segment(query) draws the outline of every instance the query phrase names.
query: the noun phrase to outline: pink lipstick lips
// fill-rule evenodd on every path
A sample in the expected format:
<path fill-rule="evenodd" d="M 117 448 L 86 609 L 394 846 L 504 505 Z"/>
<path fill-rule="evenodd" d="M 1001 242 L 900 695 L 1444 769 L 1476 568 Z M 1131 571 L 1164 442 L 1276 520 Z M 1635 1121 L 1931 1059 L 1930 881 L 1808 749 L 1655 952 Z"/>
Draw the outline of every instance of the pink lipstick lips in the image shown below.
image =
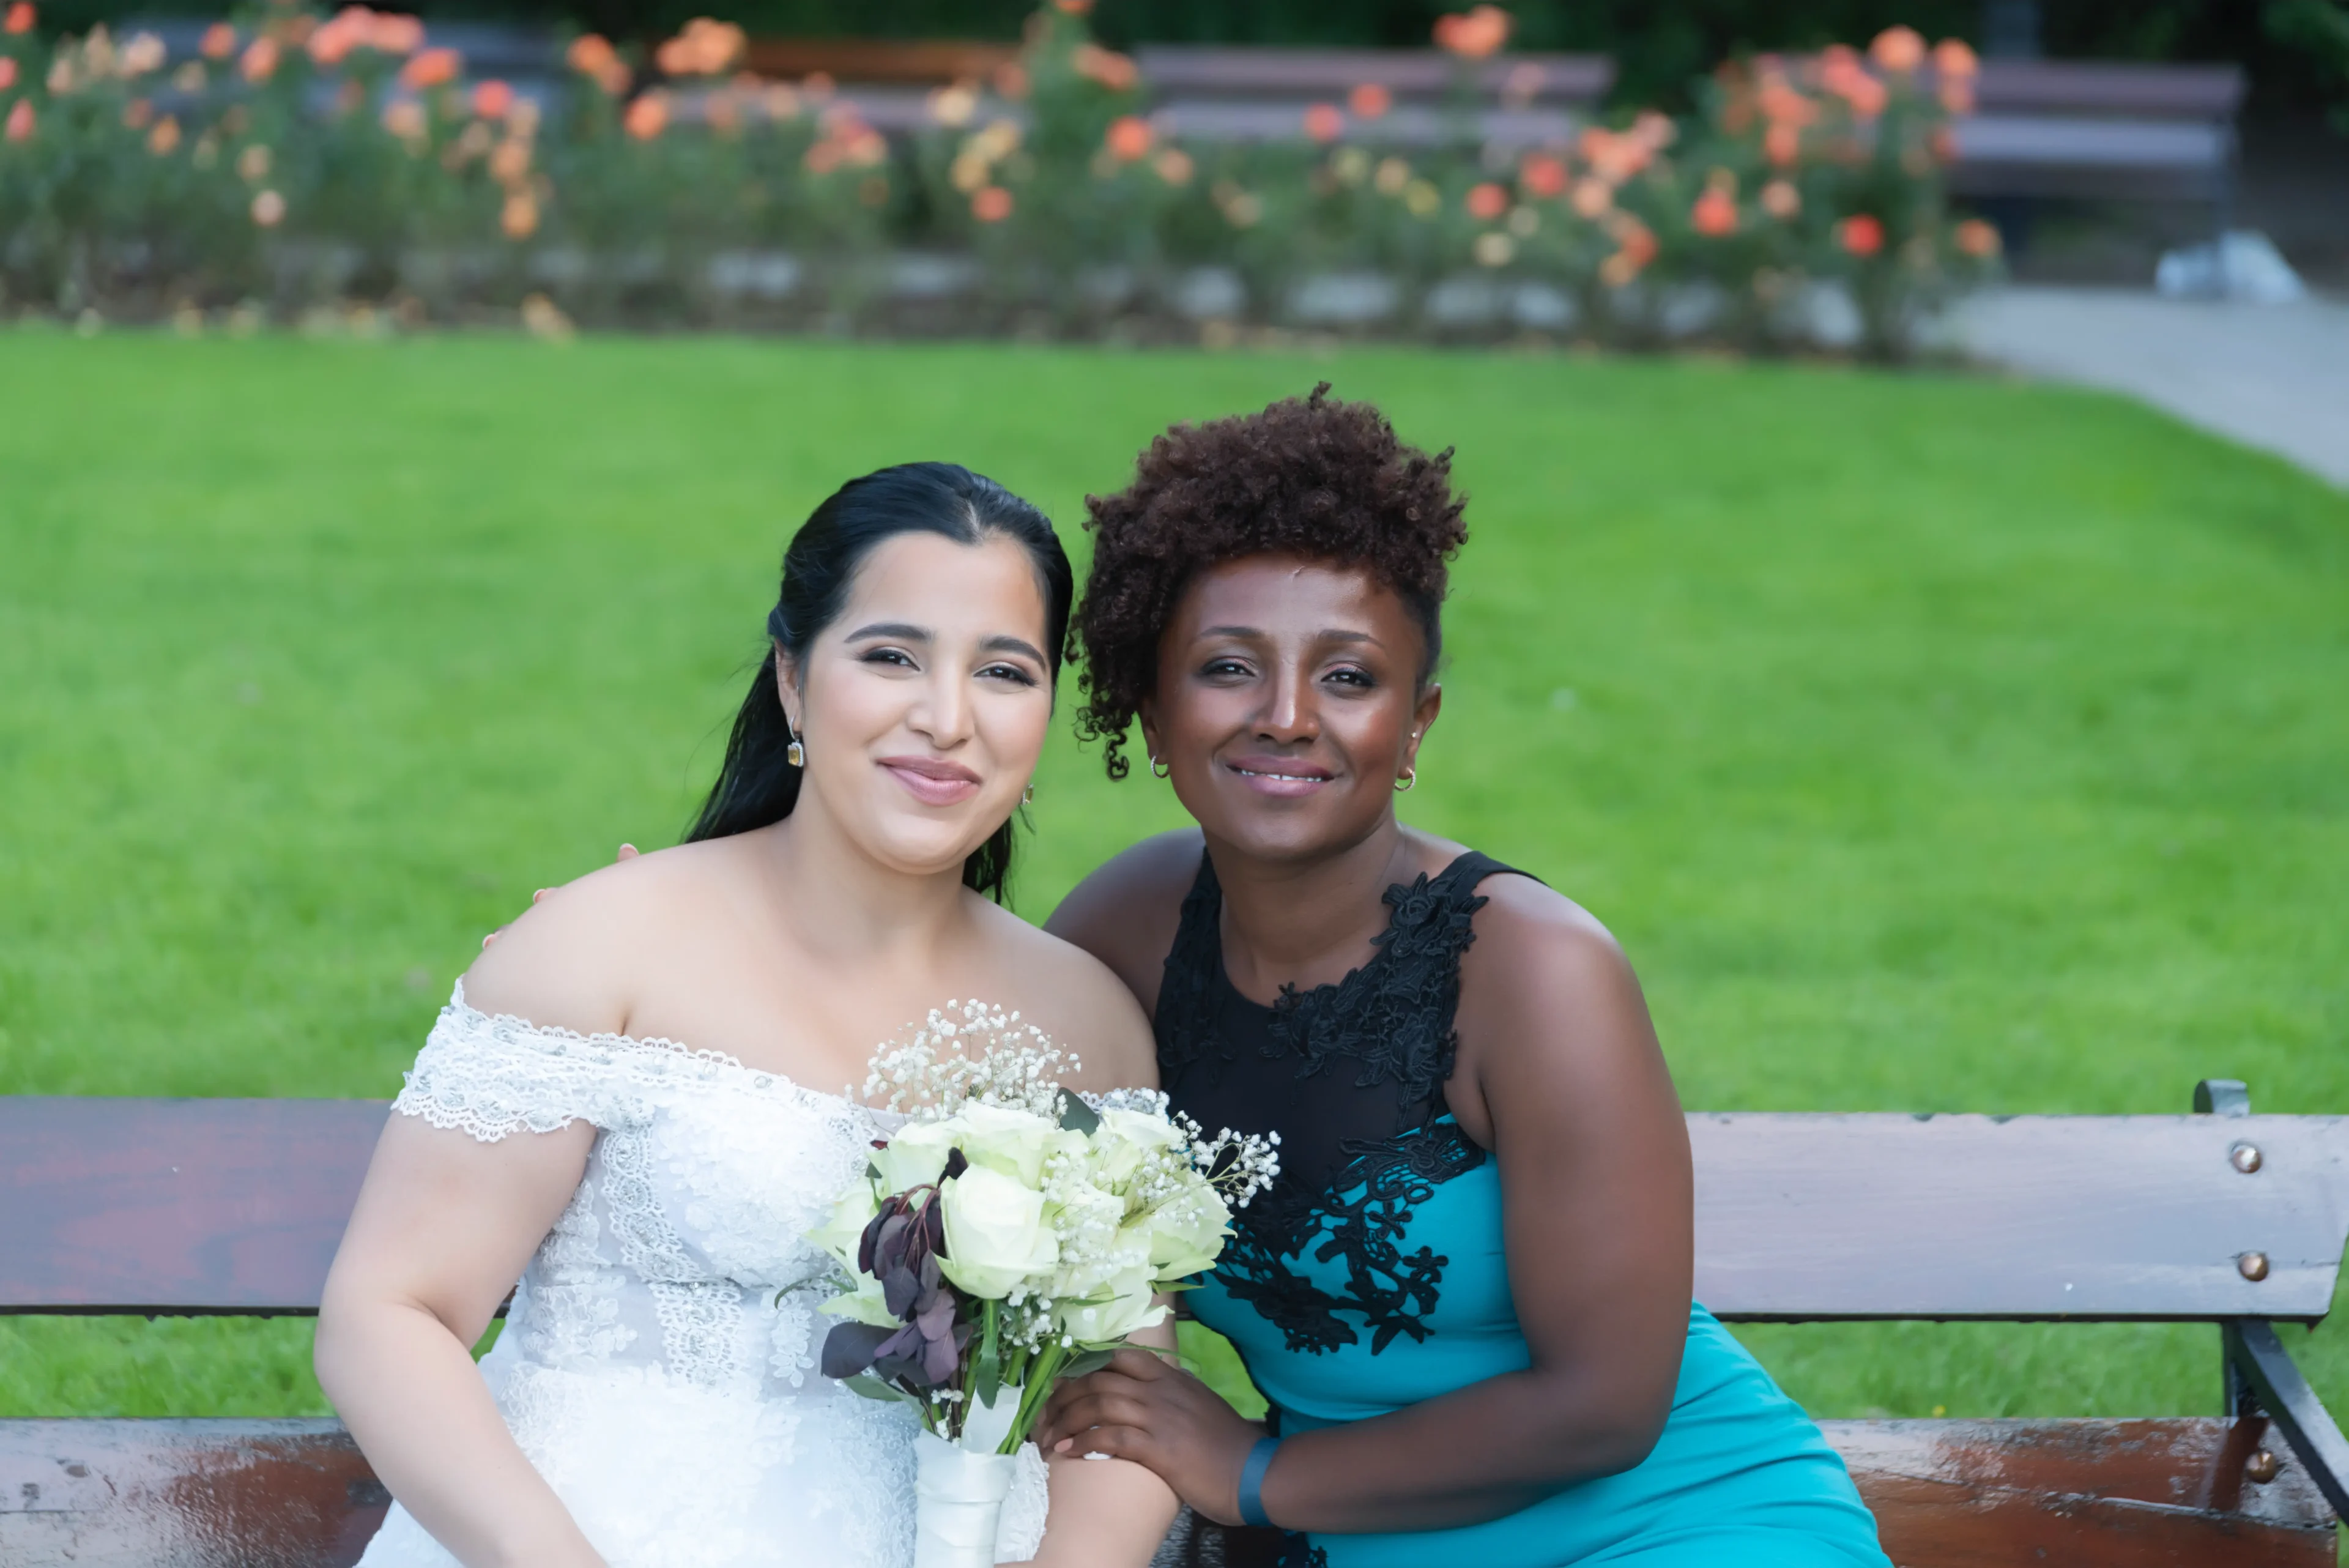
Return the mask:
<path fill-rule="evenodd" d="M 896 756 L 879 759 L 878 765 L 888 772 L 916 799 L 930 806 L 947 806 L 964 802 L 977 794 L 982 782 L 978 774 L 968 767 L 946 760 L 912 756 Z"/>

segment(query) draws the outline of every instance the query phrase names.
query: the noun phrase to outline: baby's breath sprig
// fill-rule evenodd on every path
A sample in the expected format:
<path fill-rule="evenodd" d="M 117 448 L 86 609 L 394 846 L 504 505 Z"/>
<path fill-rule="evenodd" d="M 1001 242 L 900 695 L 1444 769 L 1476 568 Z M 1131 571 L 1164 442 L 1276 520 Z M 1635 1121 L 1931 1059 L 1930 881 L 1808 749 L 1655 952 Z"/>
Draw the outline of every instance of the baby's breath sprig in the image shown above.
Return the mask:
<path fill-rule="evenodd" d="M 1058 1118 L 1061 1076 L 1078 1072 L 1080 1058 L 1057 1047 L 1040 1028 L 1020 1023 L 1020 1015 L 974 1000 L 933 1010 L 910 1041 L 883 1050 L 873 1058 L 864 1090 L 866 1102 L 923 1120 L 944 1120 L 970 1103 L 1022 1110 L 1050 1119 Z"/>

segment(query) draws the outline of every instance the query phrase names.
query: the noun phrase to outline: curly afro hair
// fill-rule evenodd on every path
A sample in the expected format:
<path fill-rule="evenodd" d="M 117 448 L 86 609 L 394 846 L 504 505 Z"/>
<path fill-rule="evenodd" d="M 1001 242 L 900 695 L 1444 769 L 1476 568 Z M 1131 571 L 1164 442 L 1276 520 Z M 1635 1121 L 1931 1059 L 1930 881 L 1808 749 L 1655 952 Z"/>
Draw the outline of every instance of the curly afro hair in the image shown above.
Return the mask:
<path fill-rule="evenodd" d="M 1450 447 L 1433 456 L 1402 442 L 1375 406 L 1330 399 L 1326 381 L 1306 398 L 1278 400 L 1257 413 L 1171 428 L 1141 454 L 1133 483 L 1115 495 L 1086 498 L 1096 546 L 1076 619 L 1087 701 L 1077 714 L 1080 737 L 1106 740 L 1105 765 L 1112 779 L 1126 777 L 1131 763 L 1121 749 L 1142 701 L 1154 690 L 1159 639 L 1181 595 L 1199 571 L 1235 559 L 1272 553 L 1366 567 L 1402 599 L 1423 630 L 1423 682 L 1433 672 L 1441 648 L 1440 608 L 1448 588 L 1448 562 L 1465 542 L 1464 499 L 1451 487 Z"/>

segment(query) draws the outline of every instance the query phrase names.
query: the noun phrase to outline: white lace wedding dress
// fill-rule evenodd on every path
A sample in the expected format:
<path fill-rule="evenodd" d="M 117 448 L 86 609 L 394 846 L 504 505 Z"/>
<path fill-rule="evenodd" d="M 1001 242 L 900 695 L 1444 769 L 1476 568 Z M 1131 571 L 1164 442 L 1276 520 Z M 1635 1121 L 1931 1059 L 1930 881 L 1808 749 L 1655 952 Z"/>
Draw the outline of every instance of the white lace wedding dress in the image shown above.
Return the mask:
<path fill-rule="evenodd" d="M 709 1052 L 617 1035 L 585 1036 L 470 1008 L 460 983 L 421 1052 L 394 1109 L 486 1141 L 588 1121 L 598 1130 L 582 1184 L 517 1285 L 503 1333 L 480 1368 L 520 1446 L 612 1568 L 908 1568 L 914 1552 L 914 1417 L 910 1407 L 862 1398 L 815 1370 L 836 1266 L 805 1241 L 896 1118 Z M 1009 1562 L 1032 1556 L 1045 1522 L 1044 1466 L 1030 1446 L 1004 1514 L 998 1555 Z M 449 1568 L 457 1561 L 397 1503 L 361 1560 L 362 1568 Z"/>

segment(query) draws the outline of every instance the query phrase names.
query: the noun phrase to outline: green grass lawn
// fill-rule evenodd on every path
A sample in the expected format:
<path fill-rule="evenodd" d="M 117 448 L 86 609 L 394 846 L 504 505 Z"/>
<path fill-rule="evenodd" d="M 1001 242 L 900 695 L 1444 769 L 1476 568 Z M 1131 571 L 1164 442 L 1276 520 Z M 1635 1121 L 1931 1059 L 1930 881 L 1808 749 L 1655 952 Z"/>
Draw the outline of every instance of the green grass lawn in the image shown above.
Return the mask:
<path fill-rule="evenodd" d="M 2266 1111 L 2349 1112 L 2349 496 L 2114 399 L 1985 380 L 1815 369 L 1361 351 L 1323 358 L 730 341 L 205 342 L 12 333 L 0 348 L 0 1093 L 388 1096 L 482 932 L 626 840 L 670 843 L 715 763 L 791 527 L 843 478 L 905 458 L 965 461 L 1040 501 L 1075 538 L 1082 494 L 1120 485 L 1138 445 L 1169 421 L 1242 410 L 1327 377 L 1428 445 L 1457 444 L 1474 531 L 1451 611 L 1447 701 L 1406 815 L 1539 873 L 1609 920 L 1639 966 L 1692 1107 L 2181 1112 L 2199 1076 L 2241 1076 Z M 2201 1328 L 1899 1326 L 1768 1328 L 1745 1337 L 1816 1413 L 2156 1414 L 2216 1410 L 2217 1335 Z M 0 1321 L 0 1414 L 285 1414 L 320 1411 L 303 1324 Z M 1179 816 L 1155 781 L 1112 785 L 1064 733 L 1042 768 L 1019 902 L 1034 918 L 1101 857 Z M 2349 1407 L 2349 1327 L 2291 1338 L 2335 1408 Z"/>

